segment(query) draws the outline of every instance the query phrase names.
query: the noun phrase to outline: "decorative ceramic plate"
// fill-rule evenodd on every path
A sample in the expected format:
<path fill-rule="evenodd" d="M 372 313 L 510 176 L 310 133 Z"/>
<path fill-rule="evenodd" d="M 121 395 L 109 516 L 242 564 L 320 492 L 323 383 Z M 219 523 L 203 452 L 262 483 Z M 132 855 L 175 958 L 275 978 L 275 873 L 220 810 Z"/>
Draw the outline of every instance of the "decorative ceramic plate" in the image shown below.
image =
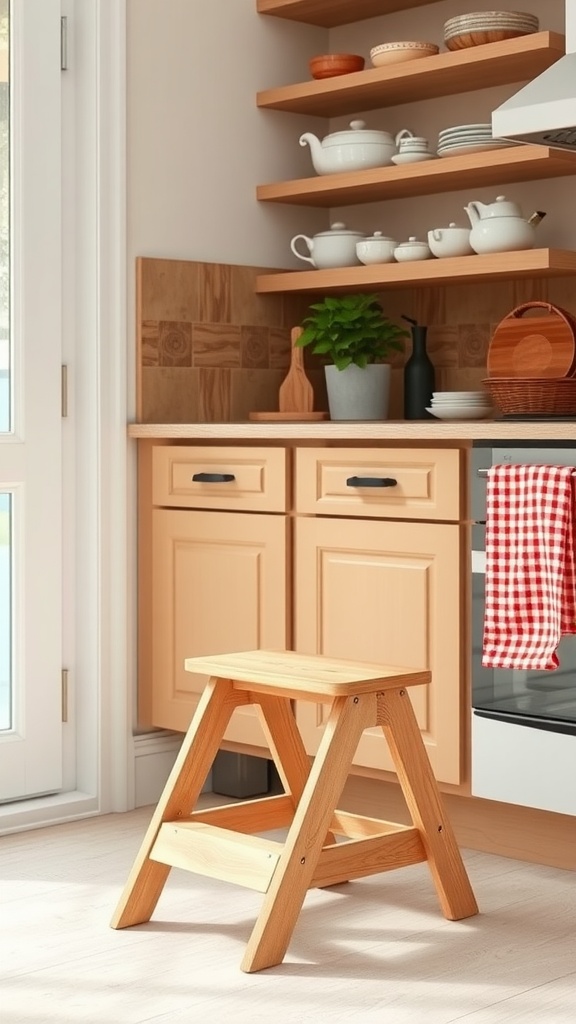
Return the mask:
<path fill-rule="evenodd" d="M 443 408 L 441 409 L 429 407 L 426 411 L 437 418 L 444 420 L 480 420 L 492 417 L 493 413 L 492 407 L 478 409 L 469 407 L 457 408 Z"/>
<path fill-rule="evenodd" d="M 450 126 L 447 128 L 442 130 L 439 134 L 443 134 L 463 131 L 491 129 L 491 123 L 479 123 L 477 124 L 467 124 L 455 126 Z"/>
<path fill-rule="evenodd" d="M 416 153 L 395 154 L 391 158 L 392 162 L 397 165 L 401 165 L 426 161 L 435 158 L 435 153 Z"/>
<path fill-rule="evenodd" d="M 440 158 L 460 155 L 472 155 L 476 153 L 495 150 L 502 148 L 506 148 L 512 144 L 508 142 L 497 143 L 496 141 L 483 143 L 462 145 L 442 150 L 438 149 L 438 155 Z"/>

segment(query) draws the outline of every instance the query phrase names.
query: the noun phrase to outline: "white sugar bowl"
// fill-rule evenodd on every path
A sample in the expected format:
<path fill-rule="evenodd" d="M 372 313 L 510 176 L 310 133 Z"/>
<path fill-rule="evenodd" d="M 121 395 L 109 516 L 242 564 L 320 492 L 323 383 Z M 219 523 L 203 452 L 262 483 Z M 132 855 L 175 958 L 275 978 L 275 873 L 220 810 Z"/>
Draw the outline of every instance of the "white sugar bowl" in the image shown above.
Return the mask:
<path fill-rule="evenodd" d="M 410 236 L 408 241 L 402 243 L 395 248 L 394 253 L 395 259 L 399 262 L 424 260 L 431 257 L 431 252 L 427 243 L 419 240 L 414 236 Z"/>
<path fill-rule="evenodd" d="M 383 235 L 381 231 L 375 231 L 373 235 L 365 238 L 356 243 L 356 254 L 361 263 L 367 265 L 388 263 L 393 261 L 395 248 L 397 247 L 397 241 L 389 237 Z"/>
<path fill-rule="evenodd" d="M 470 230 L 466 228 L 460 228 L 452 221 L 447 228 L 436 228 L 428 231 L 428 243 L 434 256 L 440 258 L 458 257 L 473 254 L 474 250 L 470 244 Z"/>

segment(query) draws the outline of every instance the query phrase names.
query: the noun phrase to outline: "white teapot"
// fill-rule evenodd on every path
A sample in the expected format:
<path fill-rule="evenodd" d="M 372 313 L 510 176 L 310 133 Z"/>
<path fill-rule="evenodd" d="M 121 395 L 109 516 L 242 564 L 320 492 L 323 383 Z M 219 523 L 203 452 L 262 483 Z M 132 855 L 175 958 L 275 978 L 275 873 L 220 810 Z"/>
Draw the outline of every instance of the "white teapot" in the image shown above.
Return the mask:
<path fill-rule="evenodd" d="M 508 200 L 503 196 L 498 196 L 495 202 L 488 204 L 473 200 L 464 207 L 472 226 L 469 241 L 474 251 L 478 254 L 533 249 L 535 242 L 535 229 L 546 214 L 537 210 L 530 218 L 525 219 L 518 204 Z"/>
<path fill-rule="evenodd" d="M 310 263 L 317 269 L 330 269 L 339 267 L 354 266 L 360 263 L 356 253 L 356 244 L 365 237 L 365 233 L 346 229 L 345 223 L 335 222 L 328 231 L 320 232 L 311 238 L 303 234 L 296 235 L 291 241 L 291 249 L 295 256 Z M 303 240 L 308 250 L 309 256 L 298 251 L 296 244 L 299 240 Z"/>
<path fill-rule="evenodd" d="M 364 120 L 352 120 L 350 124 L 350 130 L 339 131 L 326 136 L 321 142 L 312 132 L 304 133 L 299 140 L 301 146 L 309 145 L 315 171 L 319 174 L 325 174 L 378 167 L 391 164 L 391 156 L 397 153 L 400 139 L 413 134 L 406 129 L 402 130 L 394 137 L 385 131 L 367 129 Z"/>

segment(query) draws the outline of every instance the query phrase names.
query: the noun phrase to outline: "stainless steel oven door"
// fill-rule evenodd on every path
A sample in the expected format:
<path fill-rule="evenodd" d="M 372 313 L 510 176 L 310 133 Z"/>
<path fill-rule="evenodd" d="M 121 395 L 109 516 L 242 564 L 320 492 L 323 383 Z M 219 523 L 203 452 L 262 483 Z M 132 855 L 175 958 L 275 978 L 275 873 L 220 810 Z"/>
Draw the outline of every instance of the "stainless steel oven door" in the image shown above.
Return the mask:
<path fill-rule="evenodd" d="M 484 600 L 485 551 L 478 549 L 472 552 L 472 794 L 477 797 L 576 815 L 576 637 L 564 638 L 573 645 L 566 653 L 565 668 L 551 673 L 526 673 L 482 668 L 481 664 Z"/>

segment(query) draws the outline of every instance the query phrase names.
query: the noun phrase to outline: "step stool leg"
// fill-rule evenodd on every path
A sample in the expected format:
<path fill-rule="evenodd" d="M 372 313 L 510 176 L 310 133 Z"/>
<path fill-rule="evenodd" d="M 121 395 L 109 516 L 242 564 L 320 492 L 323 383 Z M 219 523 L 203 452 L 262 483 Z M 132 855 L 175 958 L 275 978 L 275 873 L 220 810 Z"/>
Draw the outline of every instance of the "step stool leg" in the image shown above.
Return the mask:
<path fill-rule="evenodd" d="M 285 790 L 293 796 L 295 807 L 300 799 L 309 775 L 311 764 L 306 752 L 299 732 L 295 723 L 293 710 L 289 699 L 261 694 L 252 694 L 252 698 L 261 710 L 261 722 L 271 752 Z"/>
<path fill-rule="evenodd" d="M 261 911 L 247 946 L 241 967 L 244 972 L 255 972 L 282 962 L 319 858 L 332 817 L 348 776 L 350 766 L 363 730 L 376 724 L 376 699 L 374 694 L 366 694 L 356 697 L 339 697 L 334 700 L 331 712 L 283 850 L 263 903 Z"/>
<path fill-rule="evenodd" d="M 157 806 L 111 922 L 111 927 L 118 929 L 142 923 L 150 919 L 164 886 L 171 867 L 149 859 L 162 823 L 189 815 L 195 804 L 219 747 L 234 707 L 248 703 L 247 694 L 234 690 L 231 681 L 212 678 L 205 688 L 173 768 Z"/>
<path fill-rule="evenodd" d="M 287 792 L 291 794 L 295 809 L 300 799 L 309 775 L 311 764 L 295 721 L 293 710 L 289 699 L 252 693 L 252 699 L 259 705 L 261 712 L 261 722 L 271 752 L 282 782 Z M 336 842 L 334 836 L 329 832 L 325 838 L 324 845 Z"/>
<path fill-rule="evenodd" d="M 394 761 L 397 774 L 414 824 L 419 830 L 444 916 L 451 920 L 458 920 L 478 914 L 478 908 L 451 825 L 445 814 L 438 789 L 407 690 L 398 688 L 378 694 L 378 722 L 382 727 Z"/>

